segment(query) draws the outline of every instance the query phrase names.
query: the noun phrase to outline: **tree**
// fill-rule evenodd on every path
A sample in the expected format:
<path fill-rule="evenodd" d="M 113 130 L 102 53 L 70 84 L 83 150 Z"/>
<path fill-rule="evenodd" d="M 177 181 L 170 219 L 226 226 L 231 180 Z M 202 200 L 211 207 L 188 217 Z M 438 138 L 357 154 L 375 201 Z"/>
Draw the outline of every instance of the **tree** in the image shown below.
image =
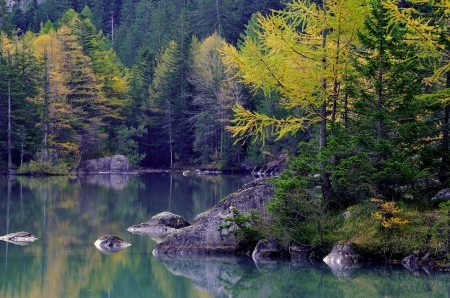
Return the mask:
<path fill-rule="evenodd" d="M 149 100 L 150 109 L 157 120 L 156 123 L 159 127 L 162 127 L 164 136 L 160 135 L 164 141 L 168 146 L 168 158 L 170 167 L 173 168 L 174 164 L 174 159 L 180 154 L 176 148 L 179 144 L 176 139 L 185 124 L 176 120 L 181 118 L 182 110 L 181 104 L 180 71 L 178 45 L 173 40 L 162 54 L 161 59 L 156 66 L 152 83 L 149 88 Z"/>
<path fill-rule="evenodd" d="M 321 6 L 305 1 L 295 1 L 282 11 L 275 11 L 272 15 L 265 17 L 259 14 L 258 19 L 260 30 L 257 40 L 249 36 L 245 37 L 239 50 L 230 45 L 226 45 L 222 48 L 226 64 L 237 68 L 242 81 L 251 85 L 255 89 L 263 89 L 266 94 L 276 91 L 282 96 L 282 105 L 291 109 L 298 108 L 304 111 L 302 114 L 284 119 L 276 119 L 268 115 L 250 112 L 238 105 L 234 110 L 236 114 L 235 125 L 230 128 L 234 136 L 254 135 L 263 139 L 265 128 L 274 126 L 279 139 L 288 133 L 293 133 L 320 122 L 320 146 L 323 151 L 327 146 L 327 121 L 338 121 L 337 114 L 342 94 L 344 73 L 349 66 L 348 59 L 351 47 L 355 42 L 355 33 L 362 25 L 361 21 L 366 12 L 366 8 L 359 0 L 335 1 L 324 1 Z M 328 201 L 333 196 L 326 162 L 321 166 L 322 186 L 322 194 Z"/>
<path fill-rule="evenodd" d="M 192 70 L 188 78 L 195 89 L 195 94 L 193 98 L 193 103 L 196 107 L 196 112 L 192 119 L 195 129 L 194 149 L 200 153 L 202 162 L 206 163 L 210 161 L 212 155 L 216 157 L 212 159 L 221 159 L 225 165 L 233 163 L 231 134 L 224 129 L 230 125 L 230 121 L 232 116 L 232 107 L 237 103 L 241 102 L 242 92 L 242 85 L 232 78 L 233 74 L 229 71 L 227 74 L 218 49 L 224 41 L 218 34 L 213 34 L 200 43 L 195 39 L 192 43 L 193 60 L 192 65 Z"/>

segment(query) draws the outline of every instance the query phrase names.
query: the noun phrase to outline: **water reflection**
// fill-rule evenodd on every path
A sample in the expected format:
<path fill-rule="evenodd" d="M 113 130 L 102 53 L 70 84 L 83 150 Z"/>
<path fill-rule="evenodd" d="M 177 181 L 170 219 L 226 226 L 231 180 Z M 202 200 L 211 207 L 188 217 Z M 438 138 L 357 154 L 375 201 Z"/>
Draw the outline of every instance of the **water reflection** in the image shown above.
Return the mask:
<path fill-rule="evenodd" d="M 73 179 L 64 176 L 31 178 L 27 177 L 18 177 L 14 180 L 0 179 L 0 236 L 15 231 L 29 231 L 40 239 L 29 246 L 17 246 L 6 242 L 0 246 L 0 264 L 4 265 L 0 273 L 0 292 L 2 297 L 106 297 L 115 296 L 138 297 L 210 297 L 210 295 L 196 288 L 189 279 L 173 275 L 160 263 L 153 258 L 152 251 L 156 243 L 148 237 L 144 237 L 127 232 L 126 228 L 134 224 L 147 221 L 150 217 L 163 211 L 172 211 L 190 220 L 198 213 L 208 209 L 226 195 L 235 191 L 246 182 L 237 176 L 216 177 L 212 180 L 198 177 L 185 177 L 181 175 L 159 174 L 133 176 L 107 175 L 84 176 Z M 133 245 L 117 254 L 109 255 L 100 254 L 93 244 L 100 235 L 116 235 Z"/>
<path fill-rule="evenodd" d="M 119 181 L 127 181 L 123 188 L 101 183 L 90 183 L 83 177 L 72 179 L 65 177 L 37 178 L 18 177 L 14 180 L 0 179 L 0 236 L 17 231 L 28 231 L 40 239 L 29 246 L 12 245 L 7 242 L 0 242 L 0 292 L 2 297 L 221 297 L 385 297 L 450 297 L 450 277 L 433 272 L 427 274 L 423 271 L 410 271 L 397 267 L 384 267 L 370 268 L 365 266 L 357 270 L 337 272 L 324 265 L 314 265 L 309 263 L 291 264 L 277 261 L 254 264 L 251 258 L 169 258 L 157 260 L 153 257 L 152 252 L 156 244 L 150 237 L 128 233 L 126 228 L 138 223 L 145 222 L 154 215 L 164 211 L 170 211 L 191 221 L 195 215 L 208 209 L 227 195 L 235 191 L 251 178 L 243 178 L 236 176 L 190 177 L 166 174 L 131 175 Z M 110 255 L 101 254 L 93 244 L 100 235 L 116 235 L 132 245 L 119 253 Z"/>
<path fill-rule="evenodd" d="M 358 269 L 354 268 L 341 268 L 339 272 L 340 278 L 336 278 L 335 273 L 325 263 L 292 263 L 277 261 L 273 261 L 264 268 L 255 265 L 249 257 L 238 257 L 234 258 L 226 257 L 208 257 L 158 256 L 158 260 L 164 264 L 171 273 L 191 279 L 196 286 L 208 292 L 215 297 L 447 297 L 450 293 L 448 285 L 450 279 L 448 275 L 437 273 L 423 276 L 417 272 L 411 274 L 400 266 L 377 267 L 367 266 Z M 346 278 L 342 279 L 342 273 Z"/>
<path fill-rule="evenodd" d="M 84 175 L 78 178 L 81 181 L 90 184 L 98 185 L 112 188 L 116 190 L 121 190 L 125 189 L 128 185 L 130 181 L 130 177 L 129 175 L 117 174 L 90 174 L 88 175 Z"/>

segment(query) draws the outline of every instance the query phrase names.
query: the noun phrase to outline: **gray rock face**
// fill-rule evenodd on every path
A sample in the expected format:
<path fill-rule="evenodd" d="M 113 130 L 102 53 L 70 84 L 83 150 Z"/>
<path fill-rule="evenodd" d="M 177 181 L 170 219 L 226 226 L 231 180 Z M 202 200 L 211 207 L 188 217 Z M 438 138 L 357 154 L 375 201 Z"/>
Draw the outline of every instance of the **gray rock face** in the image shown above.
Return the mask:
<path fill-rule="evenodd" d="M 100 158 L 98 159 L 86 160 L 81 163 L 81 169 L 87 172 L 124 172 L 129 171 L 130 167 L 129 160 L 125 156 L 121 155 L 115 155 L 111 157 Z"/>
<path fill-rule="evenodd" d="M 253 260 L 255 261 L 268 258 L 275 258 L 280 256 L 281 252 L 281 247 L 279 243 L 275 240 L 273 239 L 268 239 L 267 241 L 261 240 L 259 240 L 253 251 L 252 256 Z"/>
<path fill-rule="evenodd" d="M 15 244 L 16 245 L 20 245 L 22 246 L 27 245 L 39 239 L 34 236 L 28 232 L 21 231 L 23 232 L 20 232 L 12 233 L 2 236 L 0 236 L 0 240 Z"/>
<path fill-rule="evenodd" d="M 440 190 L 432 199 L 431 197 L 431 200 L 442 199 L 446 200 L 450 200 L 450 189 L 444 189 Z"/>
<path fill-rule="evenodd" d="M 97 248 L 99 250 L 103 253 L 106 254 L 112 254 L 122 250 L 130 246 L 131 246 L 131 244 L 116 236 L 112 235 L 105 235 L 105 236 L 98 238 L 94 244 Z"/>
<path fill-rule="evenodd" d="M 169 212 L 163 212 L 154 216 L 146 222 L 132 226 L 127 229 L 130 232 L 134 234 L 147 235 L 149 236 L 158 243 L 162 242 L 168 235 L 178 229 L 183 228 L 189 226 L 189 223 L 182 218 L 182 217 Z"/>
<path fill-rule="evenodd" d="M 130 163 L 127 157 L 126 157 L 122 155 L 115 155 L 111 157 L 110 170 L 111 171 L 115 172 L 120 171 L 128 171 L 130 168 Z"/>
<path fill-rule="evenodd" d="M 331 252 L 322 260 L 331 267 L 337 267 L 342 266 L 348 264 L 355 264 L 364 262 L 364 258 L 360 255 L 354 252 L 352 243 L 347 241 L 339 241 L 333 248 Z"/>
<path fill-rule="evenodd" d="M 217 231 L 218 227 L 225 223 L 224 218 L 232 215 L 231 209 L 236 208 L 240 213 L 253 209 L 259 210 L 263 218 L 269 218 L 265 208 L 266 204 L 274 194 L 274 189 L 273 185 L 263 179 L 258 179 L 245 185 L 237 192 L 228 196 L 216 205 L 207 211 L 198 215 L 193 221 L 191 226 L 175 231 L 171 234 L 162 242 L 157 245 L 152 253 L 156 256 L 165 254 L 188 255 L 217 254 L 236 254 L 242 249 L 235 237 L 226 230 Z"/>

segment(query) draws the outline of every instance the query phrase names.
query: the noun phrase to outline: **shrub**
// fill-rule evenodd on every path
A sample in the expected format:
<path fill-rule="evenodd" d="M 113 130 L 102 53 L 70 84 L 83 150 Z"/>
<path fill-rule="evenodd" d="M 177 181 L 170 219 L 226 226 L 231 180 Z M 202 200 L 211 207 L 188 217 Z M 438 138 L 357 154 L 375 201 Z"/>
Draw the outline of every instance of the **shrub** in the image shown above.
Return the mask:
<path fill-rule="evenodd" d="M 52 163 L 41 160 L 35 161 L 33 160 L 19 167 L 17 171 L 20 174 L 37 174 L 60 175 L 64 175 L 68 174 L 68 168 L 66 164 L 64 163 L 60 163 L 56 165 L 53 165 Z"/>

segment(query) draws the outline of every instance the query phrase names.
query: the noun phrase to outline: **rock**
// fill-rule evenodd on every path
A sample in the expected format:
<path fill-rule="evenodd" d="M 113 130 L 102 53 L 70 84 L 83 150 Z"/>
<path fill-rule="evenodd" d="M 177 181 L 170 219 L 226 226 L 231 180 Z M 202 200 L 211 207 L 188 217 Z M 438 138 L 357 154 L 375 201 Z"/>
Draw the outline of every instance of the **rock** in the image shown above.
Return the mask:
<path fill-rule="evenodd" d="M 346 220 L 351 217 L 351 211 L 348 210 L 342 213 L 345 220 Z"/>
<path fill-rule="evenodd" d="M 432 199 L 431 197 L 431 200 L 435 200 L 439 199 L 448 200 L 450 199 L 450 189 L 444 189 L 440 190 Z"/>
<path fill-rule="evenodd" d="M 129 171 L 130 165 L 128 158 L 122 155 L 113 155 L 115 156 L 88 160 L 86 160 L 81 163 L 81 170 L 88 172 L 125 172 Z"/>
<path fill-rule="evenodd" d="M 131 244 L 116 236 L 110 235 L 106 235 L 102 237 L 101 237 L 95 241 L 94 245 L 96 246 L 98 250 L 105 254 L 112 254 L 122 250 L 130 246 L 131 246 Z"/>
<path fill-rule="evenodd" d="M 237 254 L 243 249 L 239 242 L 229 230 L 217 230 L 219 226 L 225 223 L 224 219 L 232 215 L 231 209 L 235 208 L 242 213 L 252 209 L 256 209 L 260 211 L 262 218 L 268 218 L 269 216 L 266 210 L 266 205 L 274 193 L 274 189 L 273 185 L 263 179 L 258 179 L 245 185 L 235 193 L 230 195 L 209 210 L 196 216 L 191 226 L 175 231 L 171 234 L 162 242 L 157 245 L 152 253 L 156 256 L 166 254 L 189 255 L 216 254 Z"/>
<path fill-rule="evenodd" d="M 280 257 L 281 253 L 281 246 L 276 240 L 272 239 L 268 239 L 267 241 L 261 240 L 259 240 L 253 251 L 252 256 L 252 258 L 254 261 L 263 259 L 268 258 L 275 258 Z"/>
<path fill-rule="evenodd" d="M 257 177 L 272 176 L 278 176 L 281 172 L 283 170 L 287 167 L 287 163 L 286 156 L 283 154 L 276 159 L 263 165 L 262 167 L 254 167 L 251 174 Z"/>
<path fill-rule="evenodd" d="M 21 231 L 23 232 L 20 232 L 12 233 L 2 236 L 0 236 L 0 240 L 15 244 L 16 245 L 20 245 L 22 246 L 27 245 L 39 239 L 34 236 L 28 232 Z"/>
<path fill-rule="evenodd" d="M 169 212 L 163 212 L 154 216 L 146 222 L 132 226 L 127 229 L 130 232 L 134 234 L 147 235 L 151 237 L 155 241 L 158 243 L 162 242 L 168 235 L 178 229 L 183 228 L 189 226 L 189 223 L 182 218 L 182 217 Z"/>
<path fill-rule="evenodd" d="M 415 270 L 419 269 L 419 259 L 417 256 L 413 255 L 409 255 L 401 260 L 401 263 L 406 269 L 411 270 Z"/>
<path fill-rule="evenodd" d="M 332 250 L 323 260 L 328 266 L 333 267 L 338 267 L 344 265 L 362 263 L 364 262 L 364 258 L 360 255 L 354 252 L 353 247 L 353 243 L 346 241 L 339 241 L 333 248 Z"/>
<path fill-rule="evenodd" d="M 310 255 L 311 257 L 312 250 L 311 246 L 302 246 L 297 244 L 293 244 L 289 246 L 289 251 L 291 255 L 291 261 L 296 262 L 310 262 Z"/>
<path fill-rule="evenodd" d="M 162 212 L 154 216 L 148 221 L 147 220 L 146 224 L 151 225 L 162 225 L 177 229 L 183 228 L 188 226 L 191 225 L 180 216 L 166 211 L 167 212 Z"/>
<path fill-rule="evenodd" d="M 128 171 L 130 168 L 130 164 L 129 159 L 122 155 L 115 155 L 111 157 L 110 171 L 115 172 Z"/>
<path fill-rule="evenodd" d="M 7 171 L 7 175 L 9 176 L 13 176 L 17 175 L 17 172 L 16 171 L 12 169 L 8 169 Z"/>

